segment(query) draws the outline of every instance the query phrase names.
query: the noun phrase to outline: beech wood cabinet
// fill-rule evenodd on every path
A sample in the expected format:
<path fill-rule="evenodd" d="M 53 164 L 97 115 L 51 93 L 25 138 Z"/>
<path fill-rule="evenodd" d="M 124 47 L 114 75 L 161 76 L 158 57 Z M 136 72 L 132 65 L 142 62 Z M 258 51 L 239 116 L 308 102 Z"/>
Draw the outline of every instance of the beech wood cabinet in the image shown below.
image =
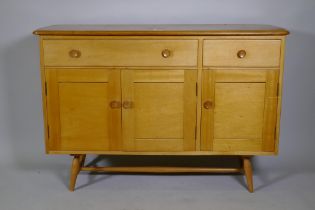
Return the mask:
<path fill-rule="evenodd" d="M 277 155 L 278 148 L 285 38 L 288 33 L 285 29 L 264 25 L 58 25 L 39 29 L 33 33 L 40 36 L 41 71 L 46 147 L 47 154 L 70 154 L 74 156 L 71 171 L 70 190 L 74 190 L 77 174 L 81 171 L 170 173 L 195 172 L 226 173 L 245 172 L 249 191 L 253 191 L 251 162 L 250 157 L 254 155 Z M 239 168 L 170 167 L 88 167 L 83 164 L 87 154 L 146 155 L 232 155 L 241 157 L 243 165 Z"/>

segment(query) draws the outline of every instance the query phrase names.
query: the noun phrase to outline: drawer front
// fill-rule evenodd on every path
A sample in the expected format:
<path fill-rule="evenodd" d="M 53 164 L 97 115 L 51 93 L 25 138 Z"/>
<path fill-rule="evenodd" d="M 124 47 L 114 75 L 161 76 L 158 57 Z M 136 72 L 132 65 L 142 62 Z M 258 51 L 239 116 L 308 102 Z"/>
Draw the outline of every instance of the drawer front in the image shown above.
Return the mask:
<path fill-rule="evenodd" d="M 197 66 L 197 56 L 198 40 L 43 40 L 44 56 L 44 62 L 46 66 Z"/>
<path fill-rule="evenodd" d="M 278 67 L 280 63 L 280 58 L 281 40 L 205 40 L 204 44 L 203 65 L 211 67 Z"/>

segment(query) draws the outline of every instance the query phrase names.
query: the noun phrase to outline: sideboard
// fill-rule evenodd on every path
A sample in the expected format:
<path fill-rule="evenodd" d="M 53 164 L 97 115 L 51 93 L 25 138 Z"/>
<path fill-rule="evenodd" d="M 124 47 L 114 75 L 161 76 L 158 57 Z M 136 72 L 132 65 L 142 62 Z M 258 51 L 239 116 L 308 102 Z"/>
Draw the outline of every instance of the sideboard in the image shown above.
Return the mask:
<path fill-rule="evenodd" d="M 50 154 L 68 154 L 73 155 L 69 190 L 74 191 L 77 176 L 80 171 L 91 171 L 141 173 L 245 173 L 249 192 L 253 192 L 253 187 L 251 157 L 258 155 L 277 155 L 281 106 L 282 82 L 284 66 L 285 39 L 289 32 L 282 28 L 266 25 L 218 25 L 56 25 L 38 29 L 33 33 L 39 35 L 41 72 L 46 152 Z M 186 156 L 201 155 L 230 155 L 239 157 L 242 163 L 240 167 L 231 168 L 191 167 L 167 167 L 161 166 L 139 167 L 120 167 L 116 166 L 98 167 L 85 165 L 86 154 L 115 155 L 182 155 Z"/>

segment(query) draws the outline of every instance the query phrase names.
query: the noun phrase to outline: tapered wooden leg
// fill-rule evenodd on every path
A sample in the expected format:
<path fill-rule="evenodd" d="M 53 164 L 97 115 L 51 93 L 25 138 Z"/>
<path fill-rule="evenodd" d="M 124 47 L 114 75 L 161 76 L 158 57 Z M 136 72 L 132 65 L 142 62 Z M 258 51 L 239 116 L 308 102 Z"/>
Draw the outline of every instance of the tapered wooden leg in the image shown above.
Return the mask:
<path fill-rule="evenodd" d="M 72 163 L 70 178 L 69 190 L 72 191 L 74 191 L 75 186 L 78 173 L 79 173 L 81 167 L 81 163 L 80 160 L 82 159 L 81 155 L 74 155 L 74 157 Z"/>
<path fill-rule="evenodd" d="M 86 156 L 87 155 L 80 155 L 80 167 L 83 167 L 85 162 Z"/>
<path fill-rule="evenodd" d="M 247 183 L 248 189 L 248 191 L 252 193 L 254 191 L 253 186 L 253 179 L 252 166 L 251 162 L 250 157 L 242 157 L 243 163 L 243 168 L 245 175 Z"/>

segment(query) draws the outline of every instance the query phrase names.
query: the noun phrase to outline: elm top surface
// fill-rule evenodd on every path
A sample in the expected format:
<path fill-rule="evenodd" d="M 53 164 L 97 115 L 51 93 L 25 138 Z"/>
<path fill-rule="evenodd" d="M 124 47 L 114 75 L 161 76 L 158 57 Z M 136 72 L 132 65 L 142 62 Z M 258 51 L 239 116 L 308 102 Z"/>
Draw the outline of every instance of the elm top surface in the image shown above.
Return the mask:
<path fill-rule="evenodd" d="M 33 33 L 37 35 L 49 35 L 72 36 L 89 36 L 99 36 L 122 35 L 120 36 L 129 35 L 144 35 L 142 36 L 149 35 L 165 36 L 178 35 L 200 35 L 198 36 L 207 35 L 211 35 L 215 36 L 226 35 L 236 36 L 241 35 L 255 35 L 259 36 L 268 35 L 287 35 L 290 33 L 286 29 L 274 26 L 268 25 L 239 24 L 168 24 L 160 25 L 138 24 L 129 24 L 127 25 L 54 25 L 37 29 Z"/>

